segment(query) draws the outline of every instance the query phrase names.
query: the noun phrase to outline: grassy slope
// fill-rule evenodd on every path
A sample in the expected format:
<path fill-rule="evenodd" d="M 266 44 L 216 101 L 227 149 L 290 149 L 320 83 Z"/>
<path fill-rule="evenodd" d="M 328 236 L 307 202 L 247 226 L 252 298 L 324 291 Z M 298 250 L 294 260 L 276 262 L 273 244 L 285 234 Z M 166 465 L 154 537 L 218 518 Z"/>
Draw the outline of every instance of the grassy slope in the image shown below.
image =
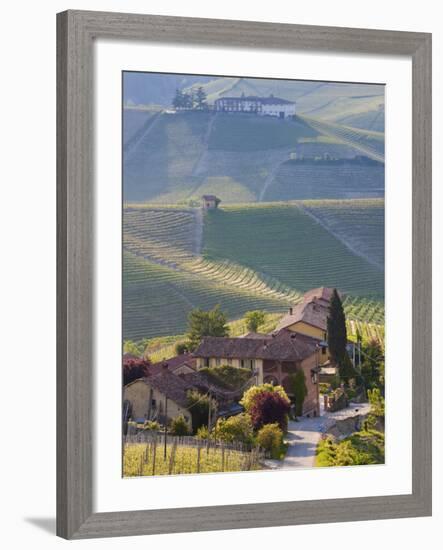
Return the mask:
<path fill-rule="evenodd" d="M 343 198 L 362 195 L 380 196 L 384 186 L 383 167 L 365 169 L 341 167 L 332 169 L 328 167 L 306 166 L 288 172 L 283 166 L 281 174 L 277 167 L 294 153 L 309 157 L 315 147 L 314 156 L 367 154 L 381 160 L 384 146 L 383 136 L 379 133 L 357 131 L 334 124 L 321 123 L 311 118 L 304 121 L 284 121 L 269 117 L 258 117 L 254 115 L 217 115 L 215 121 L 207 112 L 161 114 L 151 128 L 125 159 L 124 186 L 125 201 L 147 201 L 162 203 L 176 203 L 198 198 L 204 193 L 216 193 L 226 203 L 254 202 L 258 198 L 268 179 L 271 178 L 264 200 L 284 200 L 314 198 Z M 129 111 L 130 117 L 137 116 L 138 111 Z M 213 119 L 212 132 L 208 130 Z M 139 117 L 146 115 L 141 110 Z"/>
<path fill-rule="evenodd" d="M 262 117 L 246 114 L 218 114 L 209 141 L 209 149 L 244 152 L 294 147 L 300 137 L 316 137 L 320 132 L 301 122 L 282 120 L 272 117 Z"/>

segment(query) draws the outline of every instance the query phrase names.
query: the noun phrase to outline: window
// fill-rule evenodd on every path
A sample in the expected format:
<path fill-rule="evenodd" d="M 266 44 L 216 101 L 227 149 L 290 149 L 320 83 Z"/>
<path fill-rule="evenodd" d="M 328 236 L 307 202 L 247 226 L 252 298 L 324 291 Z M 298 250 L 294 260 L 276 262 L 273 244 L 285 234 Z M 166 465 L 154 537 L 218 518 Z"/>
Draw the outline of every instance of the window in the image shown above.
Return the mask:
<path fill-rule="evenodd" d="M 205 358 L 204 361 L 204 365 L 205 367 L 209 367 L 210 361 L 210 359 L 209 358 Z"/>
<path fill-rule="evenodd" d="M 322 349 L 322 355 L 326 355 L 326 347 L 323 346 Z"/>
<path fill-rule="evenodd" d="M 220 366 L 220 358 L 216 358 L 215 363 L 216 361 L 216 366 Z"/>
<path fill-rule="evenodd" d="M 151 402 L 151 404 L 152 408 L 156 408 L 156 399 L 152 399 Z"/>

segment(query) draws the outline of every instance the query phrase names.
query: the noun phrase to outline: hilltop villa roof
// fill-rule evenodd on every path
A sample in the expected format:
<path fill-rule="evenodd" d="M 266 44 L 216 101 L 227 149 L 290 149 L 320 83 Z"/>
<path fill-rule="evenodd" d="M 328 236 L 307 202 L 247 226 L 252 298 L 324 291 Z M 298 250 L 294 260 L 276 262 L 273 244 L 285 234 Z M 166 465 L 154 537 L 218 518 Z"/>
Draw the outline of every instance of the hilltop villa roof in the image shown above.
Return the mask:
<path fill-rule="evenodd" d="M 259 102 L 263 104 L 271 104 L 269 105 L 282 104 L 292 105 L 296 102 L 280 98 L 271 95 L 266 97 L 254 96 L 231 96 L 221 97 L 215 100 L 216 102 L 225 101 L 252 101 Z"/>
<path fill-rule="evenodd" d="M 275 334 L 269 335 L 263 338 L 249 337 L 236 338 L 214 337 L 205 337 L 199 346 L 194 352 L 195 357 L 218 357 L 228 359 L 232 358 L 273 360 L 288 361 L 300 361 L 311 355 L 316 351 L 318 342 L 316 339 L 303 335 L 290 332 L 291 331 L 283 330 Z"/>

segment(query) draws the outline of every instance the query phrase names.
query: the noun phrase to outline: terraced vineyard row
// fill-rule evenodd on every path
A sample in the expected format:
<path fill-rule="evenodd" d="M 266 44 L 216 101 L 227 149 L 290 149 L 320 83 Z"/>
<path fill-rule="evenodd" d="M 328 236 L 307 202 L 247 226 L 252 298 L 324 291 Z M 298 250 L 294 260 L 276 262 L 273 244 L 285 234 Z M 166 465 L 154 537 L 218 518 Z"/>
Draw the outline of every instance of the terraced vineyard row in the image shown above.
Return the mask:
<path fill-rule="evenodd" d="M 199 244 L 199 231 L 196 210 L 182 210 L 165 208 L 161 209 L 129 207 L 125 209 L 123 219 L 123 245 L 125 249 L 138 256 L 151 258 L 156 261 L 168 263 L 177 263 L 188 259 L 198 252 Z"/>
<path fill-rule="evenodd" d="M 188 314 L 194 308 L 210 309 L 219 303 L 230 319 L 242 317 L 246 311 L 258 309 L 274 312 L 283 311 L 287 305 L 286 300 L 262 296 L 258 293 L 201 277 L 195 274 L 178 271 L 149 262 L 126 251 L 124 257 L 123 290 L 123 313 L 124 339 L 138 340 L 144 338 L 183 333 L 186 327 Z"/>
<path fill-rule="evenodd" d="M 290 161 L 282 164 L 274 180 L 267 190 L 263 198 L 264 201 L 304 200 L 309 199 L 323 199 L 373 197 L 384 197 L 384 166 L 350 165 L 346 164 L 328 165 L 313 163 L 299 163 Z"/>
<path fill-rule="evenodd" d="M 303 292 L 317 286 L 337 287 L 344 292 L 353 295 L 382 301 L 384 293 L 384 276 L 379 270 L 351 252 L 348 248 L 312 219 L 296 205 L 269 204 L 248 207 L 232 206 L 211 213 L 205 218 L 203 256 L 208 260 L 217 262 L 227 260 L 267 275 L 289 287 Z"/>
<path fill-rule="evenodd" d="M 384 199 L 364 199 L 349 201 L 344 200 L 326 201 L 303 201 L 303 208 L 314 216 L 321 224 L 358 253 L 362 255 L 379 268 L 384 270 Z"/>
<path fill-rule="evenodd" d="M 301 117 L 304 121 L 321 134 L 337 138 L 344 143 L 356 148 L 364 154 L 377 161 L 384 162 L 384 134 L 380 132 L 362 130 L 333 123 L 322 121 L 308 117 Z"/>

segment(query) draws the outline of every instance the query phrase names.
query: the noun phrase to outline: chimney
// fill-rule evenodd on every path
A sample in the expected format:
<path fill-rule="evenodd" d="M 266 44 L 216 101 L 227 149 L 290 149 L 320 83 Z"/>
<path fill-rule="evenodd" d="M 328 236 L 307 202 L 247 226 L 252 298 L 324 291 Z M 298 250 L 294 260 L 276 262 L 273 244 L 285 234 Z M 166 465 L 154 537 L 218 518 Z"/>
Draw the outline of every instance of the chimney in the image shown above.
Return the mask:
<path fill-rule="evenodd" d="M 291 305 L 289 308 L 289 315 L 293 315 L 293 308 Z"/>

